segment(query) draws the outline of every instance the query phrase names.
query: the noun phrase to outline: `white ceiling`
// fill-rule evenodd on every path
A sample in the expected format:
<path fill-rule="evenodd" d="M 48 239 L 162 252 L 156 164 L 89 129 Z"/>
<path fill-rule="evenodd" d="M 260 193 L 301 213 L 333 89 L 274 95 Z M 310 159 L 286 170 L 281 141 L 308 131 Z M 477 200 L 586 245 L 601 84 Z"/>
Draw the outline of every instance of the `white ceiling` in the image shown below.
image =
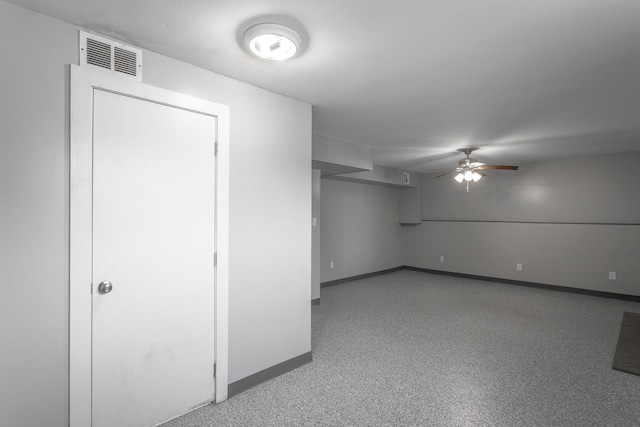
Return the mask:
<path fill-rule="evenodd" d="M 9 0 L 11 2 L 123 41 L 313 104 L 313 133 L 371 147 L 377 164 L 420 171 L 452 167 L 462 155 L 454 150 L 468 146 L 482 147 L 473 156 L 486 163 L 516 164 L 547 159 L 640 150 L 640 0 L 631 0 L 275 0 Z M 277 63 L 253 59 L 238 44 L 238 31 L 265 14 L 279 16 L 281 22 L 305 29 L 310 41 L 302 55 L 289 62 Z"/>

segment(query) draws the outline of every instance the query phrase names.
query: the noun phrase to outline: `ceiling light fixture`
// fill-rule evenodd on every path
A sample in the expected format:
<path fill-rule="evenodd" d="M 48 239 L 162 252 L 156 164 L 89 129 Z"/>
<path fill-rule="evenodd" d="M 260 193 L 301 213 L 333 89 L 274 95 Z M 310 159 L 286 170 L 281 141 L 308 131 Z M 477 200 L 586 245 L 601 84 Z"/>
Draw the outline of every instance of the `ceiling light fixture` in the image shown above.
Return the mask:
<path fill-rule="evenodd" d="M 298 51 L 301 45 L 302 39 L 297 32 L 288 27 L 278 24 L 263 23 L 255 25 L 246 30 L 244 34 L 244 41 L 252 53 L 263 59 L 280 61 L 292 58 Z"/>
<path fill-rule="evenodd" d="M 479 173 L 473 170 L 468 169 L 464 171 L 460 172 L 454 179 L 461 184 L 463 180 L 468 181 L 478 182 L 482 177 L 483 176 Z"/>
<path fill-rule="evenodd" d="M 451 174 L 449 173 L 459 172 L 454 178 L 459 184 L 465 182 L 466 186 L 466 191 L 469 192 L 469 185 L 470 181 L 477 182 L 483 177 L 486 176 L 483 170 L 518 170 L 518 166 L 502 165 L 489 165 L 479 162 L 475 158 L 470 158 L 470 154 L 477 149 L 472 147 L 457 150 L 467 155 L 466 157 L 458 162 L 459 166 L 446 172 L 434 177 L 434 178 L 438 178 Z"/>

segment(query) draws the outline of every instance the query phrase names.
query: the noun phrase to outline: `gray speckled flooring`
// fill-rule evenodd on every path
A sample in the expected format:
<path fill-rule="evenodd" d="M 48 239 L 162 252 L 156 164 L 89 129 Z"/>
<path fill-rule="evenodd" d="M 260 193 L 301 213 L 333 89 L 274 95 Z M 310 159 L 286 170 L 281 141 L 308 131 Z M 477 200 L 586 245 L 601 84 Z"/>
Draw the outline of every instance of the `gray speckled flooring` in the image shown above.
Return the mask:
<path fill-rule="evenodd" d="M 209 405 L 163 425 L 167 427 L 208 426 L 640 426 L 640 377 L 616 371 L 611 366 L 624 310 L 640 312 L 638 303 L 406 271 L 394 273 L 321 289 L 321 305 L 312 307 L 312 338 L 313 362 L 245 392 L 219 405 Z"/>

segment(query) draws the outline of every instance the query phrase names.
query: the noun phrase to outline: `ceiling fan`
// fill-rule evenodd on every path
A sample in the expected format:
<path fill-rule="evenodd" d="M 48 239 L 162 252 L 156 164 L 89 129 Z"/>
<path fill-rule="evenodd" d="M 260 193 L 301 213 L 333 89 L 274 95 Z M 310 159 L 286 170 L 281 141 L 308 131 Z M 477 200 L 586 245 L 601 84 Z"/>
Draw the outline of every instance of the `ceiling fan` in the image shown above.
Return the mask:
<path fill-rule="evenodd" d="M 466 191 L 469 192 L 469 185 L 470 181 L 477 182 L 483 177 L 487 175 L 482 172 L 484 170 L 518 170 L 518 166 L 500 165 L 487 165 L 469 157 L 471 153 L 478 148 L 464 148 L 456 150 L 465 154 L 466 158 L 459 161 L 459 167 L 439 175 L 433 178 L 439 178 L 450 174 L 454 172 L 459 172 L 454 178 L 458 183 L 466 182 Z"/>

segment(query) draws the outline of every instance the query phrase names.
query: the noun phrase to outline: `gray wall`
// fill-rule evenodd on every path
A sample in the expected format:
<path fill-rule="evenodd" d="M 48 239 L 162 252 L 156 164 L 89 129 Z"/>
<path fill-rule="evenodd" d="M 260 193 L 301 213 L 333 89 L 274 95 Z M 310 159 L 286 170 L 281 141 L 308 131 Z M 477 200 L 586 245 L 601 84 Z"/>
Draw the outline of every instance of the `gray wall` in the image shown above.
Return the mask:
<path fill-rule="evenodd" d="M 640 296 L 640 200 L 637 195 L 640 181 L 636 166 L 640 163 L 640 152 L 583 157 L 521 165 L 520 171 L 489 171 L 486 178 L 472 185 L 469 193 L 451 178 L 434 179 L 424 175 L 422 182 L 422 224 L 398 227 L 397 189 L 326 179 L 322 179 L 321 282 L 329 281 L 404 265 L 430 269 Z M 402 245 L 403 255 L 398 258 L 397 241 Z M 616 281 L 609 280 L 609 271 L 616 272 Z M 331 271 L 328 263 L 333 260 L 336 267 Z M 515 268 L 519 262 L 523 267 L 520 272 Z"/>
<path fill-rule="evenodd" d="M 0 1 L 0 50 L 3 54 L 0 134 L 0 270 L 2 277 L 0 305 L 0 424 L 14 427 L 44 425 L 55 427 L 68 425 L 68 139 L 68 80 L 66 63 L 78 64 L 78 28 Z M 232 382 L 299 355 L 310 351 L 310 313 L 311 235 L 308 222 L 311 215 L 311 110 L 310 106 L 144 50 L 144 82 L 231 106 L 230 223 L 230 286 L 229 375 Z"/>
<path fill-rule="evenodd" d="M 640 295 L 640 201 L 637 196 L 640 183 L 637 167 L 640 161 L 640 153 L 584 157 L 522 165 L 518 172 L 490 171 L 485 179 L 472 185 L 470 193 L 452 179 L 424 177 L 423 182 L 423 224 L 403 230 L 406 245 L 405 264 L 417 267 L 634 295 Z M 608 271 L 617 272 L 617 281 L 608 280 Z M 516 271 L 516 263 L 523 263 L 522 271 Z M 445 261 L 440 263 L 440 256 L 445 256 Z"/>
<path fill-rule="evenodd" d="M 322 179 L 321 228 L 321 281 L 325 282 L 401 266 L 403 262 L 403 247 L 401 227 L 398 222 L 399 189 L 366 184 Z M 334 261 L 334 269 L 330 268 L 330 261 Z"/>
<path fill-rule="evenodd" d="M 640 161 L 640 152 L 582 157 L 520 165 L 519 171 L 487 171 L 488 176 L 477 183 L 471 183 L 470 192 L 466 193 L 463 186 L 450 177 L 434 179 L 426 174 L 423 178 L 423 220 L 466 220 L 585 223 L 640 223 L 640 205 L 637 195 L 640 184 L 640 175 L 636 172 Z"/>

